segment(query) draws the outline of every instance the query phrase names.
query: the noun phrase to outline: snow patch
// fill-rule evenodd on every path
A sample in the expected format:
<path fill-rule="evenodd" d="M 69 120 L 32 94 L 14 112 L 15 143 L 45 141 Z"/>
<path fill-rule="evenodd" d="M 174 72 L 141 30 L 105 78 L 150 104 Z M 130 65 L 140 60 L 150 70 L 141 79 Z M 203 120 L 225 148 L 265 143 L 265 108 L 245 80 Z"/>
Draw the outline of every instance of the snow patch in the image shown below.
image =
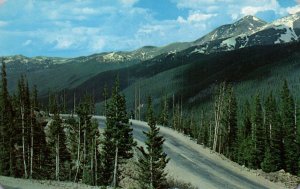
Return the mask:
<path fill-rule="evenodd" d="M 261 21 L 259 19 L 253 16 L 254 17 L 252 17 L 254 21 Z"/>
<path fill-rule="evenodd" d="M 112 53 L 109 53 L 103 56 L 103 60 L 106 61 L 124 61 L 125 59 L 125 57 L 114 52 L 110 52 Z"/>
<path fill-rule="evenodd" d="M 192 54 L 196 53 L 203 54 L 205 53 L 204 48 L 198 49 L 200 48 L 197 48 L 195 49 L 191 52 L 189 53 Z"/>
<path fill-rule="evenodd" d="M 278 38 L 278 40 L 273 43 L 275 44 L 279 44 L 283 42 L 283 43 L 287 43 L 293 41 L 298 40 L 298 37 L 292 28 L 291 28 L 281 25 L 282 26 L 278 26 L 274 29 L 280 30 L 284 30 L 285 28 L 286 32 L 284 34 L 280 34 L 282 35 Z"/>
<path fill-rule="evenodd" d="M 271 24 L 275 26 L 278 26 L 283 25 L 287 26 L 291 28 L 293 28 L 294 22 L 299 19 L 300 19 L 300 16 L 297 14 L 293 14 L 295 15 L 291 15 L 277 20 L 272 23 Z"/>
<path fill-rule="evenodd" d="M 175 54 L 177 53 L 177 50 L 172 51 L 168 52 L 168 55 Z"/>
<path fill-rule="evenodd" d="M 227 47 L 230 49 L 228 50 L 233 50 L 235 48 L 236 44 L 236 38 L 234 37 L 230 38 L 229 38 L 223 41 L 222 42 L 220 46 L 223 47 Z"/>

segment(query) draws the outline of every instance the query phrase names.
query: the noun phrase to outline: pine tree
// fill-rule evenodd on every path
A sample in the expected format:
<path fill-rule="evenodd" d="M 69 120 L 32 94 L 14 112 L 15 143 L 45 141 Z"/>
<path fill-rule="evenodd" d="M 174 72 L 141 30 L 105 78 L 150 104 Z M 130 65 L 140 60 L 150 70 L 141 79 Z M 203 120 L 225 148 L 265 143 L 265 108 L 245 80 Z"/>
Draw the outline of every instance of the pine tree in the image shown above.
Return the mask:
<path fill-rule="evenodd" d="M 14 114 L 10 96 L 8 92 L 7 85 L 7 83 L 6 66 L 4 62 L 2 62 L 1 73 L 2 80 L 1 81 L 1 91 L 0 96 L 1 94 L 0 108 L 1 112 L 0 116 L 1 120 L 0 129 L 0 175 L 6 175 L 4 176 L 14 175 L 15 171 L 15 156 L 14 151 L 13 153 L 14 147 L 15 139 L 13 138 L 15 134 L 15 126 L 13 118 Z"/>
<path fill-rule="evenodd" d="M 284 155 L 284 159 L 286 171 L 291 172 L 289 173 L 296 174 L 297 172 L 297 166 L 295 166 L 295 162 L 297 162 L 299 153 L 297 152 L 298 148 L 296 142 L 296 126 L 294 120 L 294 101 L 292 96 L 288 87 L 287 81 L 284 81 L 283 87 L 281 93 L 281 110 L 280 108 L 282 124 L 283 130 L 282 128 L 283 133 Z"/>
<path fill-rule="evenodd" d="M 100 156 L 99 147 L 98 149 L 100 142 L 100 134 L 99 130 L 98 121 L 96 121 L 96 120 L 92 122 L 91 129 L 90 137 L 89 150 L 90 163 L 91 177 L 91 184 L 96 186 L 101 183 L 99 181 L 99 177 L 98 173 L 100 172 Z"/>
<path fill-rule="evenodd" d="M 65 177 L 67 171 L 65 166 L 68 161 L 70 160 L 70 156 L 66 146 L 66 138 L 62 121 L 59 116 L 59 111 L 57 103 L 56 98 L 54 98 L 53 105 L 53 109 L 54 113 L 52 122 L 49 126 L 49 136 L 48 134 L 50 148 L 51 152 L 52 165 L 54 165 L 55 165 L 55 169 L 54 167 L 51 169 L 55 170 L 55 174 L 51 177 L 54 179 L 58 180 L 66 180 L 66 175 Z"/>
<path fill-rule="evenodd" d="M 260 165 L 263 160 L 264 156 L 263 156 L 265 148 L 264 147 L 265 143 L 263 142 L 265 141 L 263 121 L 262 112 L 261 100 L 259 95 L 258 94 L 255 96 L 254 103 L 254 109 L 252 117 L 252 136 L 251 136 L 253 143 L 253 153 L 252 158 L 253 156 L 252 163 L 253 168 L 260 168 Z"/>
<path fill-rule="evenodd" d="M 87 184 L 94 185 L 96 181 L 95 180 L 95 172 L 94 165 L 96 164 L 97 158 L 95 161 L 95 155 L 97 156 L 98 154 L 97 147 L 99 135 L 97 124 L 92 124 L 91 115 L 93 114 L 94 110 L 94 106 L 91 97 L 86 95 L 83 100 L 79 105 L 77 108 L 77 114 L 79 118 L 79 124 L 80 122 L 82 126 L 81 129 L 77 132 L 81 132 L 80 137 L 81 135 L 82 141 L 81 139 L 77 139 L 77 145 L 79 145 L 79 149 L 83 148 L 82 149 L 83 153 L 83 157 L 81 161 L 79 159 L 82 170 L 82 182 Z"/>
<path fill-rule="evenodd" d="M 132 134 L 132 129 L 129 123 L 129 119 L 127 115 L 126 108 L 126 103 L 124 95 L 121 95 L 119 91 L 119 81 L 117 77 L 114 87 L 113 87 L 111 99 L 108 103 L 107 107 L 106 122 L 106 127 L 104 133 L 104 137 L 102 151 L 102 179 L 104 185 L 109 185 L 112 181 L 114 177 L 116 186 L 119 180 L 118 178 L 120 174 L 119 169 L 119 164 L 124 162 L 122 161 L 133 157 L 133 148 L 135 145 Z M 116 173 L 119 172 L 119 174 Z"/>
<path fill-rule="evenodd" d="M 102 95 L 104 99 L 104 110 L 103 115 L 105 115 L 106 117 L 107 107 L 108 93 L 107 84 L 105 83 L 103 90 Z"/>
<path fill-rule="evenodd" d="M 147 132 L 142 132 L 147 136 L 147 141 L 145 142 L 146 146 L 146 150 L 142 147 L 138 147 L 139 151 L 141 152 L 141 156 L 139 157 L 138 164 L 139 170 L 140 168 L 139 175 L 139 180 L 142 188 L 157 189 L 166 188 L 166 177 L 165 168 L 169 160 L 166 153 L 163 152 L 163 144 L 165 140 L 162 136 L 159 136 L 159 127 L 156 126 L 156 122 L 155 118 L 153 114 L 151 98 L 149 96 L 148 100 L 148 104 L 147 119 L 150 130 Z"/>
<path fill-rule="evenodd" d="M 174 111 L 173 120 L 172 119 L 173 124 L 172 126 L 174 130 L 181 131 L 182 131 L 182 126 L 180 114 L 180 108 L 178 104 L 175 105 L 175 110 L 172 111 Z"/>
<path fill-rule="evenodd" d="M 279 116 L 277 112 L 277 108 L 276 101 L 272 93 L 270 93 L 265 104 L 266 119 L 265 130 L 265 145 L 267 150 L 265 152 L 265 158 L 262 164 L 262 169 L 267 172 L 271 172 L 276 171 L 282 168 L 281 159 L 281 154 L 283 151 L 282 135 L 281 137 L 282 130 L 278 119 Z"/>
<path fill-rule="evenodd" d="M 224 111 L 223 115 L 222 122 L 225 128 L 225 133 L 224 131 L 225 139 L 225 145 L 224 143 L 225 149 L 225 155 L 231 159 L 235 159 L 235 154 L 237 138 L 237 105 L 236 98 L 234 94 L 233 89 L 232 87 L 228 87 L 226 91 L 226 98 L 224 107 L 223 111 Z"/>
<path fill-rule="evenodd" d="M 247 100 L 242 107 L 241 115 L 242 113 L 241 120 L 241 125 L 238 130 L 238 153 L 237 162 L 240 164 L 247 166 L 251 166 L 252 156 L 253 155 L 252 148 L 253 147 L 252 142 L 252 135 L 251 126 L 252 128 L 251 121 L 251 110 L 250 105 L 248 100 Z"/>
<path fill-rule="evenodd" d="M 164 126 L 168 126 L 168 121 L 169 117 L 168 112 L 168 108 L 167 95 L 165 95 L 161 100 L 161 109 L 159 121 L 159 124 Z"/>

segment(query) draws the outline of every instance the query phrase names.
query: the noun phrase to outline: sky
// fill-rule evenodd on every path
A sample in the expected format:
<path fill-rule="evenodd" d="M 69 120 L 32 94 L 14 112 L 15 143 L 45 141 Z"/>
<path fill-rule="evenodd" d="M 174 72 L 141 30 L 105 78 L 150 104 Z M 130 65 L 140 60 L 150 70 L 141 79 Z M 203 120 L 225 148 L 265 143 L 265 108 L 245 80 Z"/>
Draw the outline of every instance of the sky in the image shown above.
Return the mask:
<path fill-rule="evenodd" d="M 38 56 L 75 57 L 88 55 L 96 53 L 114 51 L 126 51 L 133 50 L 146 45 L 161 46 L 174 42 L 193 41 L 208 33 L 215 28 L 221 25 L 234 22 L 246 15 L 253 15 L 266 21 L 270 22 L 274 20 L 300 11 L 300 0 L 0 0 L 0 56 L 5 56 L 21 54 L 29 57 Z"/>

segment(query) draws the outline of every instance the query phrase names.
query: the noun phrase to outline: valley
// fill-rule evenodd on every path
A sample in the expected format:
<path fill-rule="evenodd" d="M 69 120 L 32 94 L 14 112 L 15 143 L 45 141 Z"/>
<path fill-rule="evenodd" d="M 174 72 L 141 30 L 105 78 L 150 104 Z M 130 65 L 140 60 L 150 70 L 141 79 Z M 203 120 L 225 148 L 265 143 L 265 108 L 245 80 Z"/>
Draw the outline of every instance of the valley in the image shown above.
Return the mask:
<path fill-rule="evenodd" d="M 268 22 L 251 15 L 244 16 L 232 23 L 219 26 L 202 37 L 189 42 L 176 42 L 163 46 L 145 46 L 129 51 L 110 51 L 75 57 L 55 57 L 41 56 L 29 57 L 22 55 L 1 56 L 0 121 L 0 184 L 8 188 L 60 188 L 95 188 L 99 186 L 117 188 L 209 188 L 245 188 L 249 189 L 284 188 L 293 188 L 300 184 L 300 108 L 300 11 Z M 188 19 L 180 22 L 189 23 Z"/>

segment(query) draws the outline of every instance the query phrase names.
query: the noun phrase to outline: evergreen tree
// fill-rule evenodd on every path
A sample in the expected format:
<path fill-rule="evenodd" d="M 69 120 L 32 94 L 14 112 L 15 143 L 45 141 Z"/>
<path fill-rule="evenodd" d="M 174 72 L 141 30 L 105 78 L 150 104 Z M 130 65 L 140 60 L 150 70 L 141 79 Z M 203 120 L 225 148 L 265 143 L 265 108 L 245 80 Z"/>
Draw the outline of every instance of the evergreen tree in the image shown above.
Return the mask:
<path fill-rule="evenodd" d="M 247 100 L 242 107 L 241 115 L 241 124 L 243 124 L 239 127 L 238 134 L 238 142 L 239 144 L 238 149 L 238 153 L 237 162 L 241 164 L 249 167 L 253 167 L 252 162 L 253 157 L 254 159 L 255 154 L 253 154 L 253 150 L 252 131 L 251 114 L 251 110 L 249 101 Z"/>
<path fill-rule="evenodd" d="M 262 113 L 262 109 L 260 96 L 258 94 L 255 96 L 254 103 L 254 109 L 252 117 L 252 136 L 253 146 L 253 153 L 252 158 L 253 156 L 252 163 L 253 168 L 260 168 L 260 165 L 263 160 L 264 156 L 264 152 L 265 148 L 264 149 L 265 142 L 264 144 L 265 139 L 264 132 L 263 120 Z"/>
<path fill-rule="evenodd" d="M 209 131 L 210 127 L 209 129 L 209 123 L 204 119 L 205 115 L 204 117 L 204 111 L 202 110 L 201 112 L 200 125 L 198 137 L 198 141 L 197 142 L 204 145 L 205 146 L 209 146 L 209 136 L 210 138 L 209 133 L 210 135 Z"/>
<path fill-rule="evenodd" d="M 11 102 L 11 98 L 8 92 L 7 85 L 7 83 L 6 66 L 4 62 L 2 62 L 1 73 L 1 91 L 0 96 L 1 94 L 0 107 L 0 122 L 1 120 L 0 129 L 0 175 L 6 175 L 4 176 L 14 175 L 15 171 L 15 155 L 13 151 L 14 149 L 15 139 L 13 138 L 15 134 L 15 126 L 13 118 L 14 116 L 13 108 Z"/>
<path fill-rule="evenodd" d="M 104 110 L 103 115 L 105 115 L 106 117 L 107 107 L 108 93 L 107 84 L 105 83 L 103 90 L 102 95 L 104 99 Z"/>
<path fill-rule="evenodd" d="M 295 162 L 297 162 L 299 154 L 298 149 L 296 142 L 296 126 L 294 120 L 294 101 L 292 96 L 288 87 L 287 81 L 284 81 L 284 84 L 281 93 L 281 110 L 280 108 L 282 125 L 284 150 L 284 159 L 285 167 L 286 171 L 291 172 L 289 173 L 296 174 L 297 172 L 297 166 L 295 166 Z"/>
<path fill-rule="evenodd" d="M 281 132 L 282 132 L 281 127 L 279 123 L 277 109 L 276 101 L 272 93 L 268 96 L 266 103 L 265 104 L 266 119 L 265 124 L 265 145 L 267 149 L 265 152 L 265 158 L 262 164 L 262 169 L 267 172 L 271 172 L 279 170 L 282 167 L 281 162 L 281 152 L 283 152 L 283 148 Z"/>
<path fill-rule="evenodd" d="M 124 95 L 121 95 L 119 91 L 119 79 L 117 78 L 114 86 L 112 90 L 112 94 L 111 99 L 108 103 L 107 107 L 106 120 L 106 127 L 104 133 L 104 137 L 102 151 L 102 180 L 104 185 L 109 185 L 112 181 L 114 177 L 117 185 L 119 179 L 120 173 L 118 174 L 115 172 L 119 172 L 119 164 L 124 162 L 122 161 L 133 157 L 133 148 L 135 145 L 132 134 L 132 129 L 129 123 L 129 119 L 127 115 L 126 108 L 126 103 Z"/>
<path fill-rule="evenodd" d="M 168 112 L 168 108 L 167 95 L 165 95 L 161 100 L 161 110 L 159 120 L 159 124 L 164 126 L 168 126 L 168 121 L 169 117 Z"/>
<path fill-rule="evenodd" d="M 165 168 L 169 160 L 166 153 L 163 152 L 163 144 L 165 140 L 162 136 L 159 136 L 159 129 L 156 125 L 156 121 L 154 115 L 153 116 L 152 103 L 150 96 L 148 102 L 147 120 L 150 128 L 149 132 L 142 132 L 146 135 L 147 139 L 145 143 L 146 145 L 146 150 L 142 147 L 138 147 L 139 151 L 141 152 L 141 156 L 139 157 L 138 164 L 139 170 L 140 168 L 139 175 L 139 180 L 141 184 L 141 188 L 157 189 L 166 188 L 166 177 Z"/>
<path fill-rule="evenodd" d="M 66 180 L 67 170 L 66 163 L 70 160 L 70 156 L 66 146 L 66 137 L 62 121 L 59 116 L 59 109 L 57 103 L 56 98 L 54 98 L 53 105 L 53 109 L 54 113 L 52 122 L 49 126 L 49 136 L 48 134 L 50 148 L 51 152 L 52 168 L 52 170 L 55 170 L 55 174 L 51 177 L 54 179 L 59 180 Z M 55 168 L 53 167 L 55 164 Z"/>
<path fill-rule="evenodd" d="M 92 124 L 91 115 L 93 114 L 94 110 L 94 106 L 91 97 L 86 95 L 83 100 L 79 105 L 77 109 L 77 113 L 79 118 L 79 122 L 82 126 L 80 130 L 77 132 L 81 132 L 80 137 L 83 139 L 77 139 L 77 145 L 79 145 L 79 149 L 81 149 L 82 147 L 83 153 L 83 157 L 81 161 L 80 160 L 80 164 L 82 168 L 82 181 L 87 184 L 94 185 L 96 184 L 95 176 L 97 170 L 96 170 L 94 165 L 96 165 L 98 160 L 94 158 L 99 156 L 98 155 L 98 149 L 97 151 L 99 135 L 98 127 L 97 123 Z"/>
<path fill-rule="evenodd" d="M 173 129 L 178 131 L 182 131 L 182 126 L 180 112 L 180 108 L 178 104 L 175 105 L 175 110 L 172 111 L 174 111 L 173 120 L 173 126 L 172 124 Z"/>
<path fill-rule="evenodd" d="M 224 111 L 223 115 L 222 122 L 225 128 L 225 133 L 224 131 L 225 139 L 225 145 L 224 143 L 225 149 L 225 155 L 231 159 L 235 159 L 235 154 L 237 138 L 237 105 L 236 98 L 234 94 L 233 89 L 232 87 L 228 87 L 226 93 L 226 99 L 223 112 Z"/>

